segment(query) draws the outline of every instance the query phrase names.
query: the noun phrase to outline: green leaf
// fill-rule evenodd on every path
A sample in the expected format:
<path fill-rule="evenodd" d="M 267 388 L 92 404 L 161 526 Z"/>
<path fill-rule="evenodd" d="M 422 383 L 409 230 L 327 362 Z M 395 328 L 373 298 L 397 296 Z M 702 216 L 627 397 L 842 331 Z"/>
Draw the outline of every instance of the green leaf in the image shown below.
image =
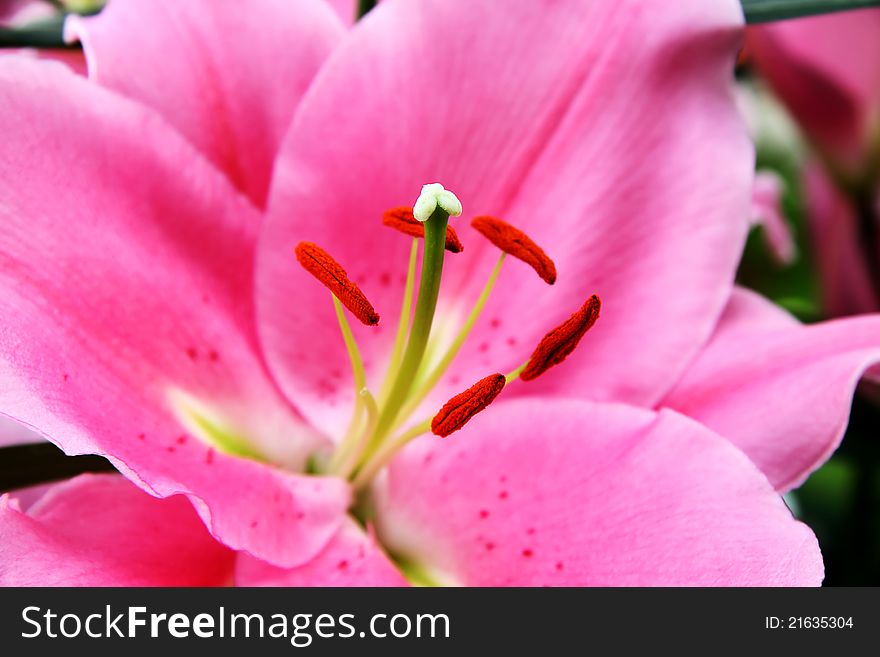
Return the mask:
<path fill-rule="evenodd" d="M 741 0 L 746 20 L 748 24 L 760 23 L 846 10 L 880 6 L 880 0 Z"/>

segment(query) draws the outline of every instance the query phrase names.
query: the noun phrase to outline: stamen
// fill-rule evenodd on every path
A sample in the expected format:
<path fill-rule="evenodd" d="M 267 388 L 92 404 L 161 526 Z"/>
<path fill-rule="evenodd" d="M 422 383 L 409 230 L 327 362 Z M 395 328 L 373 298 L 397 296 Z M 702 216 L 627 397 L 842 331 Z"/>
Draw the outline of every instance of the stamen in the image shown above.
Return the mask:
<path fill-rule="evenodd" d="M 339 299 L 334 295 L 332 299 L 340 328 L 349 358 L 353 374 L 356 397 L 352 415 L 346 435 L 334 453 L 328 466 L 328 471 L 334 472 L 359 442 L 362 431 L 362 418 L 366 403 L 371 396 L 366 387 L 366 376 L 362 358 L 356 341 L 353 335 Z M 369 426 L 370 418 L 366 417 Z"/>
<path fill-rule="evenodd" d="M 431 431 L 431 420 L 429 419 L 415 425 L 400 435 L 384 444 L 371 458 L 366 459 L 362 466 L 356 473 L 352 480 L 352 487 L 356 490 L 361 489 L 370 483 L 377 473 L 391 461 L 394 456 L 408 443 L 415 438 Z"/>
<path fill-rule="evenodd" d="M 601 305 L 599 297 L 594 294 L 587 300 L 583 306 L 561 325 L 546 334 L 537 347 L 520 375 L 523 381 L 527 381 L 535 379 L 552 367 L 561 363 L 570 355 L 586 332 L 593 326 L 598 319 Z"/>
<path fill-rule="evenodd" d="M 344 479 L 350 475 L 367 445 L 378 418 L 378 408 L 374 398 L 367 388 L 363 388 L 359 394 L 366 413 L 366 425 L 359 431 L 355 440 L 347 445 L 339 445 L 346 450 L 340 449 L 339 456 L 329 471 Z"/>
<path fill-rule="evenodd" d="M 404 206 L 400 206 L 386 211 L 383 216 L 383 225 L 394 229 L 405 234 L 418 238 L 424 238 L 424 224 L 416 220 L 410 207 Z M 446 233 L 445 249 L 450 252 L 455 253 L 459 253 L 463 251 L 463 246 L 458 237 L 455 231 L 451 226 L 447 226 Z"/>
<path fill-rule="evenodd" d="M 537 244 L 523 232 L 504 221 L 490 216 L 481 216 L 472 219 L 471 226 L 479 232 L 501 250 L 521 260 L 533 268 L 544 281 L 551 285 L 555 283 L 557 274 L 555 264 Z"/>
<path fill-rule="evenodd" d="M 325 251 L 315 244 L 310 242 L 302 242 L 297 245 L 295 251 L 298 262 L 320 282 L 326 286 L 353 315 L 366 325 L 374 325 L 378 323 L 380 318 L 366 297 L 356 284 L 349 279 L 344 269 Z"/>
<path fill-rule="evenodd" d="M 398 324 L 393 348 L 385 378 L 379 397 L 379 403 L 384 406 L 390 392 L 403 356 L 403 352 L 411 319 L 411 312 L 419 243 L 418 239 L 413 239 L 411 247 L 404 292 Z"/>
<path fill-rule="evenodd" d="M 494 374 L 484 378 L 463 392 L 455 396 L 446 403 L 435 416 L 431 423 L 431 429 L 434 434 L 444 438 L 460 429 L 477 414 L 483 410 L 498 396 L 505 386 L 506 382 L 505 376 L 501 374 Z"/>

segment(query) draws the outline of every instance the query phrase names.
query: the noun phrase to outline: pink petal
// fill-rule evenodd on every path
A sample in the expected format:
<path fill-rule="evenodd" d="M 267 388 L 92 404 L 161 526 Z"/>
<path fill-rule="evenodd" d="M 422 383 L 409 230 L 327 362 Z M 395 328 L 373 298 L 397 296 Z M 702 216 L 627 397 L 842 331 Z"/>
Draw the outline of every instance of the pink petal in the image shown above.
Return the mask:
<path fill-rule="evenodd" d="M 545 333 L 596 292 L 604 299 L 603 316 L 586 349 L 532 391 L 580 390 L 593 397 L 649 403 L 658 399 L 707 337 L 726 300 L 745 235 L 753 169 L 751 147 L 733 103 L 730 72 L 739 43 L 742 18 L 738 3 L 689 0 L 666 7 L 642 0 L 612 2 L 500 3 L 496 1 L 415 0 L 383 3 L 336 50 L 303 105 L 283 147 L 258 266 L 258 310 L 269 359 L 282 387 L 320 427 L 338 429 L 353 392 L 333 375 L 348 368 L 327 292 L 296 267 L 291 253 L 298 240 L 312 240 L 327 248 L 362 286 L 382 316 L 381 328 L 356 329 L 375 382 L 386 357 L 399 305 L 410 241 L 380 225 L 384 209 L 414 202 L 422 183 L 440 181 L 463 201 L 466 220 L 452 220 L 466 245 L 464 253 L 447 259 L 438 334 L 451 334 L 467 313 L 499 253 L 465 223 L 476 214 L 495 214 L 526 230 L 555 260 L 561 275 L 554 289 L 546 286 L 524 264 L 510 260 L 477 329 L 437 399 L 449 396 L 488 372 L 518 366 Z"/>
<path fill-rule="evenodd" d="M 0 497 L 0 583 L 4 586 L 221 586 L 231 581 L 235 555 L 211 537 L 189 503 L 181 496 L 157 501 L 119 476 L 85 476 L 55 487 L 25 513 L 18 511 L 16 500 L 7 496 Z"/>
<path fill-rule="evenodd" d="M 860 241 L 858 218 L 852 204 L 834 184 L 820 165 L 813 163 L 806 168 L 804 179 L 810 234 L 813 246 L 825 311 L 831 316 L 840 316 L 880 311 L 880 301 L 876 298 Z M 880 249 L 880 243 L 876 243 L 873 248 Z"/>
<path fill-rule="evenodd" d="M 251 205 L 153 112 L 91 84 L 59 66 L 20 58 L 0 59 L 0 125 L 4 157 L 0 162 L 0 291 L 4 309 L 0 319 L 0 411 L 40 431 L 68 453 L 104 453 L 130 478 L 156 496 L 188 494 L 217 537 L 231 546 L 289 566 L 312 557 L 334 533 L 348 504 L 348 488 L 340 481 L 298 476 L 249 460 L 224 456 L 194 437 L 173 411 L 172 392 L 183 390 L 270 461 L 301 472 L 309 455 L 324 444 L 280 397 L 263 369 L 253 334 L 250 293 L 254 235 L 259 221 Z"/>
<path fill-rule="evenodd" d="M 324 0 L 336 13 L 341 22 L 347 26 L 354 25 L 358 9 L 359 0 Z"/>
<path fill-rule="evenodd" d="M 258 560 L 248 555 L 241 555 L 236 562 L 236 584 L 240 586 L 331 586 L 336 587 L 363 586 L 404 586 L 408 583 L 383 552 L 373 537 L 368 535 L 353 521 L 349 519 L 322 552 L 309 562 L 293 569 L 282 569 Z"/>
<path fill-rule="evenodd" d="M 0 58 L 15 56 L 18 57 L 24 56 L 51 61 L 55 61 L 65 65 L 74 73 L 85 76 L 87 74 L 85 58 L 82 51 L 53 49 L 40 49 L 25 48 L 6 51 L 0 50 Z"/>
<path fill-rule="evenodd" d="M 854 390 L 866 369 L 880 360 L 880 315 L 870 315 L 803 326 L 770 302 L 748 290 L 736 290 L 713 338 L 663 404 L 696 419 L 730 440 L 750 457 L 781 492 L 796 487 L 836 449 L 847 425 Z"/>
<path fill-rule="evenodd" d="M 42 442 L 42 437 L 19 423 L 0 415 L 0 447 L 11 445 Z"/>
<path fill-rule="evenodd" d="M 880 116 L 880 9 L 868 9 L 861 11 L 848 11 L 824 16 L 780 22 L 749 28 L 749 52 L 762 74 L 767 78 L 812 139 L 833 155 L 852 163 L 865 156 L 869 133 Z"/>
<path fill-rule="evenodd" d="M 377 530 L 384 546 L 441 581 L 469 585 L 741 585 L 818 585 L 824 577 L 821 556 L 813 532 L 793 518 L 780 497 L 744 455 L 707 429 L 671 411 L 656 413 L 628 406 L 572 401 L 522 400 L 498 404 L 450 440 L 423 439 L 394 462 L 376 503 Z"/>
<path fill-rule="evenodd" d="M 90 76 L 100 84 L 135 99 L 159 111 L 260 207 L 264 204 L 278 147 L 298 104 L 320 66 L 344 32 L 344 28 L 323 0 L 252 0 L 247 3 L 192 0 L 185 2 L 157 2 L 153 0 L 113 0 L 100 15 L 90 18 L 70 18 L 67 27 L 69 36 L 82 40 L 89 62 Z"/>
<path fill-rule="evenodd" d="M 758 171 L 755 178 L 752 202 L 752 220 L 755 225 L 760 225 L 765 233 L 766 240 L 771 252 L 777 263 L 784 265 L 791 264 L 796 258 L 796 248 L 791 230 L 784 215 L 781 204 L 784 182 L 778 175 L 770 171 Z"/>

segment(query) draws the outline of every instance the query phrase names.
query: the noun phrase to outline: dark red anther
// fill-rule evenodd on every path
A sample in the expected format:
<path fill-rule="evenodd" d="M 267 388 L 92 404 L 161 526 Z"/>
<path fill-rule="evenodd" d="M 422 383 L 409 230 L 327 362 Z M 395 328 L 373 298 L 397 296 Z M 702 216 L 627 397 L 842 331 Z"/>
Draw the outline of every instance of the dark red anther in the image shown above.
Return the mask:
<path fill-rule="evenodd" d="M 344 269 L 323 249 L 311 242 L 302 242 L 297 245 L 295 252 L 298 261 L 303 267 L 307 271 L 328 288 L 351 313 L 366 325 L 376 325 L 380 318 L 366 297 L 356 284 L 349 279 Z"/>
<path fill-rule="evenodd" d="M 543 250 L 527 235 L 518 229 L 504 221 L 490 216 L 481 216 L 473 219 L 471 223 L 472 227 L 479 232 L 501 250 L 521 260 L 533 268 L 544 281 L 551 285 L 555 283 L 557 275 L 555 265 Z"/>
<path fill-rule="evenodd" d="M 450 399 L 433 418 L 431 425 L 432 432 L 441 437 L 445 437 L 460 429 L 478 413 L 485 409 L 502 391 L 506 383 L 505 375 L 495 374 L 484 378 L 463 392 Z"/>
<path fill-rule="evenodd" d="M 552 367 L 561 363 L 571 354 L 587 331 L 594 325 L 599 316 L 601 305 L 599 297 L 594 294 L 585 303 L 581 308 L 562 324 L 545 335 L 533 353 L 521 375 L 525 382 L 536 378 Z"/>

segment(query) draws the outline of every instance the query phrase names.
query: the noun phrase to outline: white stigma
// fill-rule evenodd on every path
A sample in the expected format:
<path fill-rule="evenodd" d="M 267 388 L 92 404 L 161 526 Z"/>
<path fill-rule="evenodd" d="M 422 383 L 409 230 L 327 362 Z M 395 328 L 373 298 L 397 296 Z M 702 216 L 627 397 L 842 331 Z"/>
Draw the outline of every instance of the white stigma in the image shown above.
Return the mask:
<path fill-rule="evenodd" d="M 451 216 L 459 216 L 462 212 L 462 207 L 460 202 L 456 196 L 451 191 L 447 190 L 439 183 L 423 185 L 421 192 L 413 207 L 413 215 L 418 221 L 423 222 L 428 220 L 438 206 L 445 211 Z"/>

